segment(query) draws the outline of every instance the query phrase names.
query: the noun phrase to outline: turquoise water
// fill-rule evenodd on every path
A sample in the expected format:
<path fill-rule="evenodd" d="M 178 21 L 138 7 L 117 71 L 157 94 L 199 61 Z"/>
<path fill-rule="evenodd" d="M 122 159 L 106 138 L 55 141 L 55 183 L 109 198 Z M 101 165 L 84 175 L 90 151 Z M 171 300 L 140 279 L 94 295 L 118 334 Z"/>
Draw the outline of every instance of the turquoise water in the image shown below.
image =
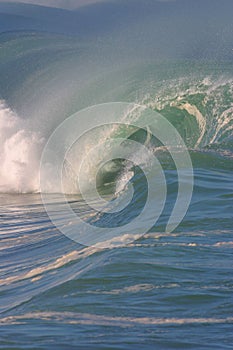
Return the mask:
<path fill-rule="evenodd" d="M 230 45 L 232 34 L 230 11 L 232 4 L 227 0 L 224 9 L 215 0 L 209 12 L 209 1 L 202 3 L 202 13 L 210 20 L 204 21 L 193 1 L 157 3 L 146 1 L 144 6 L 129 1 L 81 8 L 78 12 L 19 5 L 0 4 L 1 31 L 0 38 L 0 142 L 1 146 L 0 203 L 0 349 L 136 349 L 232 349 L 233 302 L 232 298 L 233 194 L 233 71 Z M 214 12 L 218 14 L 218 21 L 212 22 Z M 146 211 L 141 220 L 136 220 L 146 207 Z M 83 220 L 75 221 L 71 214 Z M 81 129 L 85 131 L 77 141 Z M 166 229 L 173 222 L 173 230 Z M 113 119 L 114 123 L 102 125 Z"/>

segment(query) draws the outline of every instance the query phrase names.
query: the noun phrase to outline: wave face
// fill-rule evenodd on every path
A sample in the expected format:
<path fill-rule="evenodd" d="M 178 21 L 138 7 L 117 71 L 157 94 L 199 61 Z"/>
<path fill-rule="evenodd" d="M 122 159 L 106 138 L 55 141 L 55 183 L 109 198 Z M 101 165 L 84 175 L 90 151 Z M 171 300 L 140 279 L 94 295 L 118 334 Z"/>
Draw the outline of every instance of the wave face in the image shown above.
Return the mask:
<path fill-rule="evenodd" d="M 150 74 L 150 81 L 139 85 L 138 90 L 135 85 L 134 90 L 129 92 L 129 97 L 133 94 L 139 96 L 135 102 L 160 113 L 176 128 L 193 156 L 195 167 L 202 166 L 203 159 L 217 168 L 219 163 L 219 168 L 225 167 L 231 169 L 233 121 L 233 102 L 232 98 L 233 82 L 231 78 L 222 76 L 216 77 L 209 75 L 198 77 L 185 77 L 158 82 L 153 77 L 153 70 Z M 40 162 L 42 151 L 46 143 L 48 132 L 44 125 L 34 128 L 34 121 L 29 120 L 21 117 L 7 105 L 5 100 L 0 101 L 1 138 L 1 167 L 0 188 L 2 193 L 35 193 L 41 191 L 39 182 Z M 126 137 L 141 143 L 145 143 L 147 137 L 144 131 L 138 132 L 132 128 L 125 127 L 125 132 L 120 125 L 110 130 L 106 128 L 102 131 L 95 130 L 83 144 L 80 149 L 76 149 L 76 153 L 72 155 L 72 160 L 66 160 L 67 171 L 76 172 L 86 155 L 86 150 L 92 147 L 94 143 L 101 144 L 103 139 L 107 140 L 117 136 Z M 98 167 L 102 159 L 109 154 L 107 149 L 105 154 L 99 154 L 97 149 L 90 170 L 86 169 L 86 176 L 90 177 L 94 167 Z M 99 182 L 104 185 L 104 176 L 107 182 L 111 182 L 110 173 L 116 179 L 121 172 L 119 163 L 116 171 L 105 171 Z M 74 179 L 69 173 L 66 182 L 66 193 L 79 193 L 73 183 Z M 51 119 L 48 124 L 48 129 L 57 123 L 57 115 L 56 111 L 50 114 Z M 48 186 L 49 193 L 55 193 L 60 190 L 51 182 Z M 132 123 L 138 119 L 137 115 L 130 119 Z M 119 118 L 119 123 L 124 123 L 124 116 Z M 64 138 L 70 138 L 68 133 Z M 72 164 L 70 170 L 68 162 Z M 77 152 L 82 154 L 76 157 Z M 122 170 L 125 164 L 121 163 Z M 146 121 L 145 128 L 149 126 Z M 159 150 L 159 146 L 153 150 Z M 123 170 L 121 176 L 125 176 Z M 94 93 L 91 88 L 90 94 Z M 156 71 L 156 66 L 152 68 Z M 56 166 L 51 163 L 51 167 Z"/>
<path fill-rule="evenodd" d="M 233 121 L 232 0 L 124 1 L 119 0 L 85 6 L 72 11 L 26 4 L 0 3 L 0 233 L 0 349 L 133 349 L 139 347 L 145 349 L 229 349 L 232 344 L 232 283 L 231 252 L 232 248 L 233 150 Z"/>

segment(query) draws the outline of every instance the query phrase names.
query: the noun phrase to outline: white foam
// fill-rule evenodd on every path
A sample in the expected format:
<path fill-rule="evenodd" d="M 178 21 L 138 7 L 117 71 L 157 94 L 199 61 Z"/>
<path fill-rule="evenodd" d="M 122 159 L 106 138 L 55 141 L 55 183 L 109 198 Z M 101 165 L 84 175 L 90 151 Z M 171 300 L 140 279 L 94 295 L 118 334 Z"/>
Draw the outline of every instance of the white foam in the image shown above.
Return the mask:
<path fill-rule="evenodd" d="M 143 325 L 157 326 L 162 325 L 183 325 L 188 324 L 192 325 L 199 324 L 218 324 L 233 323 L 233 317 L 223 318 L 194 318 L 196 317 L 188 318 L 167 318 L 145 317 L 113 317 L 105 315 L 89 314 L 85 313 L 63 312 L 36 312 L 34 313 L 30 313 L 19 315 L 4 317 L 0 319 L 0 324 L 24 324 L 26 320 L 40 320 L 57 322 L 65 324 L 78 324 L 110 326 L 116 326 L 121 327 Z"/>
<path fill-rule="evenodd" d="M 199 134 L 196 142 L 195 147 L 207 145 L 218 142 L 221 137 L 226 135 L 233 130 L 233 108 L 232 103 L 226 105 L 225 96 L 225 90 L 227 89 L 228 94 L 232 96 L 233 89 L 232 78 L 227 78 L 222 76 L 217 79 L 207 75 L 204 79 L 193 79 L 193 77 L 183 78 L 166 81 L 166 84 L 159 87 L 156 92 L 156 97 L 147 93 L 142 100 L 141 103 L 156 110 L 161 111 L 168 106 L 174 107 L 185 110 L 191 115 L 195 117 L 199 128 Z M 203 95 L 200 108 L 197 106 L 188 102 L 189 97 L 193 95 Z M 203 108 L 206 113 L 201 113 Z"/>
<path fill-rule="evenodd" d="M 0 146 L 1 150 L 0 157 L 1 166 L 0 171 L 0 192 L 16 192 L 20 193 L 35 192 L 39 191 L 39 180 L 38 176 L 39 172 L 39 164 L 41 148 L 44 141 L 42 137 L 37 133 L 27 128 L 27 123 L 22 119 L 13 111 L 9 108 L 3 100 L 0 100 Z"/>
<path fill-rule="evenodd" d="M 218 123 L 214 134 L 211 140 L 210 139 L 210 143 L 214 143 L 218 141 L 220 136 L 221 136 L 222 132 L 227 133 L 225 132 L 232 131 L 233 129 L 233 106 L 223 112 L 220 116 L 218 120 Z"/>
<path fill-rule="evenodd" d="M 181 110 L 186 110 L 188 113 L 196 118 L 199 128 L 200 134 L 195 146 L 196 147 L 200 144 L 202 140 L 206 130 L 206 120 L 197 107 L 188 103 L 183 103 L 185 104 L 177 104 L 176 107 Z"/>
<path fill-rule="evenodd" d="M 120 248 L 118 247 L 124 246 L 131 243 L 133 241 L 135 241 L 142 237 L 141 236 L 140 234 L 123 234 L 123 235 L 115 237 L 111 239 L 104 241 L 104 245 L 105 249 Z M 94 245 L 95 248 L 100 248 L 103 246 L 103 242 L 99 242 Z"/>
<path fill-rule="evenodd" d="M 233 241 L 228 241 L 230 242 L 218 242 L 215 244 L 213 245 L 216 247 L 226 247 L 233 248 Z"/>
<path fill-rule="evenodd" d="M 146 284 L 141 284 L 133 285 L 121 288 L 122 289 L 103 290 L 88 291 L 87 293 L 90 294 L 95 294 L 112 295 L 129 294 L 133 294 L 143 292 L 149 292 L 155 289 L 166 289 L 175 288 L 179 287 L 179 285 L 174 283 L 175 284 L 157 285 L 150 284 L 144 283 Z"/>
<path fill-rule="evenodd" d="M 36 267 L 25 273 L 5 278 L 6 279 L 0 279 L 0 285 L 7 285 L 27 279 L 31 279 L 32 283 L 34 280 L 34 282 L 40 278 L 39 276 L 53 270 L 55 270 L 75 260 L 87 257 L 93 254 L 98 250 L 92 247 L 88 247 L 83 249 L 79 251 L 73 251 L 66 254 L 52 262 L 44 266 Z"/>

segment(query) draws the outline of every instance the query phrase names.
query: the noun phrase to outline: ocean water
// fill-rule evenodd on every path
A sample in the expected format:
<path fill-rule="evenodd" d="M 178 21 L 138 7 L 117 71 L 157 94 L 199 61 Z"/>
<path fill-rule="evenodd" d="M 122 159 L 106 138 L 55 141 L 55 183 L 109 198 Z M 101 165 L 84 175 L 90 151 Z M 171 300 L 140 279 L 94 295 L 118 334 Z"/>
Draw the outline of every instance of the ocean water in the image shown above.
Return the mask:
<path fill-rule="evenodd" d="M 17 4 L 0 3 L 0 161 L 0 349 L 137 349 L 233 349 L 233 276 L 232 272 L 233 222 L 233 75 L 232 45 L 233 33 L 230 13 L 233 9 L 231 1 L 147 1 L 108 2 L 79 8 L 71 11 L 47 7 Z"/>

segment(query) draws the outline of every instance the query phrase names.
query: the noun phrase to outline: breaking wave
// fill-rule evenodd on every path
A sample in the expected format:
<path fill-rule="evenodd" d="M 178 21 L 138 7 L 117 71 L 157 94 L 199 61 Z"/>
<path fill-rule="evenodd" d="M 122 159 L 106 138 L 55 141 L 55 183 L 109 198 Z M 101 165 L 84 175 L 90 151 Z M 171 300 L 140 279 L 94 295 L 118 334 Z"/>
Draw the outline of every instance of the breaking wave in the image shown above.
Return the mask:
<path fill-rule="evenodd" d="M 182 137 L 190 151 L 195 153 L 195 159 L 202 159 L 203 154 L 212 161 L 213 156 L 228 158 L 232 156 L 233 108 L 233 83 L 231 79 L 218 78 L 214 80 L 210 77 L 195 79 L 183 78 L 178 80 L 164 81 L 154 86 L 152 81 L 149 85 L 153 87 L 148 90 L 145 86 L 146 91 L 138 103 L 159 112 L 173 124 Z M 30 120 L 20 117 L 17 112 L 11 109 L 4 100 L 0 100 L 0 138 L 1 154 L 0 191 L 4 193 L 30 193 L 40 192 L 39 178 L 41 153 L 46 143 L 46 133 L 42 130 L 35 130 Z M 149 134 L 142 130 L 122 130 L 122 126 L 115 126 L 111 129 L 102 130 L 101 134 L 97 131 L 85 140 L 85 149 L 72 159 L 73 164 L 66 162 L 67 193 L 74 193 L 74 179 L 72 175 L 72 171 L 80 165 L 84 156 L 89 149 L 104 139 L 108 140 L 114 135 L 124 135 L 141 143 L 149 142 Z M 116 181 L 117 192 L 121 191 L 134 174 L 128 164 L 119 160 L 112 163 L 108 163 L 99 175 L 97 182 L 100 187 Z M 91 175 L 94 167 L 98 166 L 105 154 L 96 154 L 89 168 L 85 170 L 87 178 L 92 181 Z M 56 192 L 56 186 L 51 182 L 48 192 Z M 154 145 L 154 150 L 159 151 L 160 147 Z M 50 164 L 50 170 L 53 169 L 54 164 Z M 143 163 L 143 154 L 137 156 L 142 158 Z M 119 122 L 124 121 L 123 117 Z"/>

